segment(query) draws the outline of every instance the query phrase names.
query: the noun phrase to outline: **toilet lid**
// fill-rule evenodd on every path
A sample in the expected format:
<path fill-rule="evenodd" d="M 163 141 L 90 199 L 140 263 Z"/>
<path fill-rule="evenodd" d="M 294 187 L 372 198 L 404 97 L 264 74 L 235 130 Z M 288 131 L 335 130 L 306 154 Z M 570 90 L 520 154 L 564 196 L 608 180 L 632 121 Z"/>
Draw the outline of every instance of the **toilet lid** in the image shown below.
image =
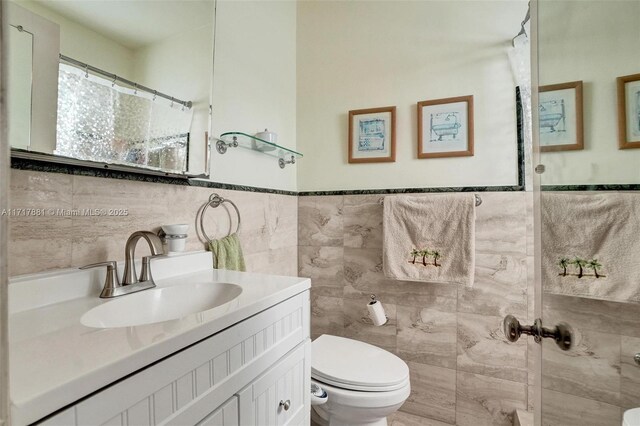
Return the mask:
<path fill-rule="evenodd" d="M 366 343 L 350 339 L 329 335 L 321 335 L 312 344 L 312 375 L 316 380 L 345 389 L 369 391 L 385 391 L 399 389 L 406 385 L 409 378 L 409 368 L 405 362 L 390 352 Z"/>

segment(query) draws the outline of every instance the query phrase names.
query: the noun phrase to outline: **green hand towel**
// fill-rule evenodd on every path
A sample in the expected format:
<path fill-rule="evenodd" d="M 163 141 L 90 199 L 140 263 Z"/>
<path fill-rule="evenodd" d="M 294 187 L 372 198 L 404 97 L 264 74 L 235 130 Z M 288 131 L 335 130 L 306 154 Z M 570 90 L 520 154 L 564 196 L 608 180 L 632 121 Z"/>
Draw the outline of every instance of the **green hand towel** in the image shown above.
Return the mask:
<path fill-rule="evenodd" d="M 221 269 L 241 271 L 246 271 L 245 263 L 240 241 L 237 234 L 235 233 L 223 238 L 213 241 L 209 244 L 209 248 L 213 255 L 213 267 L 216 269 Z"/>

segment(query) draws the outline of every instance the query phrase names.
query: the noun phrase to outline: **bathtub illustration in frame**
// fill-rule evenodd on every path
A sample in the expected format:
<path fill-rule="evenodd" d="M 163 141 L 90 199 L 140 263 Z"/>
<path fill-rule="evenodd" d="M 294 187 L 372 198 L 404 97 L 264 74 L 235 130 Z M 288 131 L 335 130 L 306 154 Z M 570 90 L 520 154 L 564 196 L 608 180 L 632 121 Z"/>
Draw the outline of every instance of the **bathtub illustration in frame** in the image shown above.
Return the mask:
<path fill-rule="evenodd" d="M 355 110 L 349 111 L 349 126 L 348 159 L 349 163 L 395 162 L 395 118 L 396 106 L 392 107 L 387 107 Z"/>
<path fill-rule="evenodd" d="M 417 106 L 418 116 L 418 158 L 433 158 L 467 156 L 474 156 L 473 129 L 473 95 L 418 102 Z"/>
<path fill-rule="evenodd" d="M 574 150 L 580 150 L 584 149 L 583 134 L 583 108 L 582 81 L 563 83 L 543 86 L 539 87 L 539 103 L 538 107 L 539 127 L 540 148 L 542 152 Z"/>
<path fill-rule="evenodd" d="M 617 78 L 618 114 L 619 144 L 619 149 L 640 148 L 640 74 L 635 74 Z"/>

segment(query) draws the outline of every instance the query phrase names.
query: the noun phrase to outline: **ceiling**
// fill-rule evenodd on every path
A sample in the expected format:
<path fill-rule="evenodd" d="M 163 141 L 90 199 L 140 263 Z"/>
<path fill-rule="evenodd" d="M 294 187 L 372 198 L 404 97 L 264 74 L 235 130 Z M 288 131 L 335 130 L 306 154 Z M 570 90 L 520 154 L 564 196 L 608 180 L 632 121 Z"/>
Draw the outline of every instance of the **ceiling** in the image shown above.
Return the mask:
<path fill-rule="evenodd" d="M 34 0 L 41 6 L 51 10 L 71 20 L 81 24 L 130 49 L 135 49 L 167 38 L 176 34 L 212 23 L 214 5 L 213 0 Z"/>

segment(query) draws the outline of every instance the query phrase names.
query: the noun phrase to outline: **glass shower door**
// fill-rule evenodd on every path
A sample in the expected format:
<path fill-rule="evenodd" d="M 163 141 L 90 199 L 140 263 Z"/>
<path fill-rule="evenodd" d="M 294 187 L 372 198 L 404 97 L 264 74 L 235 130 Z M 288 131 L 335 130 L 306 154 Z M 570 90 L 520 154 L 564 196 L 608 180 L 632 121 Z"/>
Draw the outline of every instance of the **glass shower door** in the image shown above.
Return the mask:
<path fill-rule="evenodd" d="M 621 425 L 627 411 L 626 426 L 640 425 L 640 415 L 633 421 L 628 410 L 640 406 L 640 243 L 640 25 L 640 1 L 540 1 L 536 3 L 538 78 L 538 95 L 534 105 L 534 132 L 539 151 L 535 164 L 537 188 L 534 198 L 535 224 L 534 228 L 537 296 L 536 316 L 546 329 L 533 327 L 532 334 L 545 335 L 540 345 L 530 345 L 532 361 L 537 359 L 537 423 L 543 425 L 582 426 Z"/>

